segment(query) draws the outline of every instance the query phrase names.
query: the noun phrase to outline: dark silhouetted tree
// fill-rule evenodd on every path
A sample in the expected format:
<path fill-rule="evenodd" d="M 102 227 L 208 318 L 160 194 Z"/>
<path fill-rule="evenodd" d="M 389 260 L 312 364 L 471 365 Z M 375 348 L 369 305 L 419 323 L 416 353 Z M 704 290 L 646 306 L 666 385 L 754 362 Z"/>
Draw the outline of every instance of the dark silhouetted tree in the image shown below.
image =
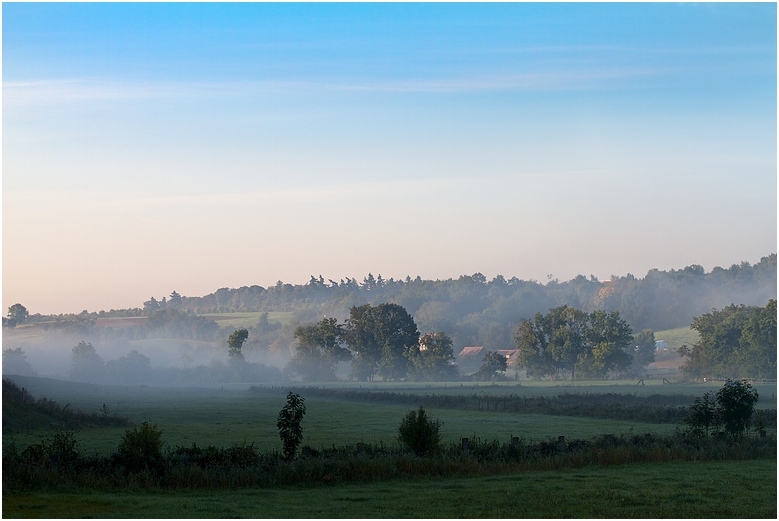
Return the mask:
<path fill-rule="evenodd" d="M 278 414 L 277 425 L 280 437 L 282 441 L 284 458 L 289 460 L 294 458 L 298 448 L 303 439 L 302 420 L 306 413 L 305 400 L 298 393 L 288 392 L 287 399 L 285 405 Z"/>
<path fill-rule="evenodd" d="M 22 304 L 16 303 L 9 307 L 7 317 L 8 318 L 7 325 L 10 327 L 14 327 L 17 325 L 23 324 L 29 316 L 29 312 Z"/>
<path fill-rule="evenodd" d="M 741 438 L 747 429 L 759 397 L 758 393 L 747 380 L 735 381 L 728 379 L 722 388 L 717 391 L 716 397 L 720 416 L 726 432 L 733 438 Z"/>

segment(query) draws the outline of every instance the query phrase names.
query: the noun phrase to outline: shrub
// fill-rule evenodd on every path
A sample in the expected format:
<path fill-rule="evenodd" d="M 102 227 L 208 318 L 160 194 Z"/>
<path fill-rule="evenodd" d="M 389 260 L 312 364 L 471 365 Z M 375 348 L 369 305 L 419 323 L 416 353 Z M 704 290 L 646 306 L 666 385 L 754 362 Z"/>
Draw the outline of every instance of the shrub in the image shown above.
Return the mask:
<path fill-rule="evenodd" d="M 155 470 L 160 468 L 163 460 L 162 448 L 163 444 L 161 438 L 163 431 L 155 424 L 149 424 L 146 420 L 138 427 L 126 430 L 117 449 L 117 455 L 121 463 L 130 471 Z"/>
<path fill-rule="evenodd" d="M 440 428 L 442 423 L 438 420 L 433 420 L 427 417 L 426 411 L 420 406 L 418 410 L 408 412 L 401 422 L 398 429 L 398 441 L 409 448 L 417 455 L 424 455 L 437 451 L 439 447 L 441 439 Z"/>

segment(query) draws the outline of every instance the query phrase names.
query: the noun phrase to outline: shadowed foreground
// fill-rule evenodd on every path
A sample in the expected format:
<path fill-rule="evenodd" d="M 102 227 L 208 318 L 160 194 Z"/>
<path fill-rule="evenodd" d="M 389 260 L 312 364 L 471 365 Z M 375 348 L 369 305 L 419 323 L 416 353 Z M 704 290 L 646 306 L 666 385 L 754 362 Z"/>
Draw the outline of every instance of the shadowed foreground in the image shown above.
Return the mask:
<path fill-rule="evenodd" d="M 153 491 L 118 493 L 68 491 L 3 494 L 3 518 L 235 518 L 545 518 L 776 518 L 776 460 L 760 460 L 637 464 L 530 472 L 477 478 L 407 480 L 358 485 L 352 485 L 206 491 Z"/>

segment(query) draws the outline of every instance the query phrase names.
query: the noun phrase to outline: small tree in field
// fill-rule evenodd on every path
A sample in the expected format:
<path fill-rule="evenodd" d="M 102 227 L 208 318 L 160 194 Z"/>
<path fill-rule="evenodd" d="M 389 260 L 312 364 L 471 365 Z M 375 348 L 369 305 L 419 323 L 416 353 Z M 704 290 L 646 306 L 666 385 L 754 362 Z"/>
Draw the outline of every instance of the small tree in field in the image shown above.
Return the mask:
<path fill-rule="evenodd" d="M 759 397 L 758 394 L 746 380 L 738 381 L 733 381 L 728 379 L 724 385 L 717 393 L 717 402 L 719 406 L 720 417 L 727 433 L 734 438 L 740 438 L 748 428 L 754 409 Z"/>
<path fill-rule="evenodd" d="M 303 434 L 301 423 L 306 411 L 303 397 L 293 392 L 288 392 L 286 404 L 279 413 L 278 417 L 277 426 L 279 430 L 279 434 L 283 444 L 283 450 L 284 458 L 289 460 L 294 458 L 298 447 L 303 439 Z"/>
<path fill-rule="evenodd" d="M 438 449 L 441 439 L 440 431 L 441 423 L 439 420 L 433 420 L 428 417 L 423 407 L 420 406 L 418 410 L 408 412 L 401 422 L 398 429 L 398 441 L 409 448 L 418 456 L 434 452 Z"/>
<path fill-rule="evenodd" d="M 695 398 L 694 404 L 690 408 L 686 422 L 690 427 L 690 432 L 697 436 L 704 436 L 708 437 L 710 430 L 718 425 L 719 421 L 719 414 L 717 408 L 716 400 L 712 394 L 708 392 L 701 398 Z"/>

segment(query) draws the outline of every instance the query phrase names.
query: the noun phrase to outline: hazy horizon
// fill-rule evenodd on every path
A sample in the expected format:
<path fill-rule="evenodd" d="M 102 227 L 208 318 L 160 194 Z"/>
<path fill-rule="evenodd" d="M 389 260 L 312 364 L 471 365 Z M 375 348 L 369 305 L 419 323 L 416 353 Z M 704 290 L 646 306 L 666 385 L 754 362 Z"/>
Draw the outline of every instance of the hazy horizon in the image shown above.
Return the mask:
<path fill-rule="evenodd" d="M 3 15 L 3 307 L 20 302 L 32 313 L 64 313 L 134 307 L 175 290 L 185 296 L 202 296 L 222 287 L 306 283 L 312 275 L 336 280 L 381 274 L 385 278 L 447 279 L 477 272 L 546 282 L 548 275 L 567 281 L 580 274 L 606 278 L 701 264 L 707 271 L 777 253 L 776 176 L 776 4 L 37 4 L 5 3 Z"/>

